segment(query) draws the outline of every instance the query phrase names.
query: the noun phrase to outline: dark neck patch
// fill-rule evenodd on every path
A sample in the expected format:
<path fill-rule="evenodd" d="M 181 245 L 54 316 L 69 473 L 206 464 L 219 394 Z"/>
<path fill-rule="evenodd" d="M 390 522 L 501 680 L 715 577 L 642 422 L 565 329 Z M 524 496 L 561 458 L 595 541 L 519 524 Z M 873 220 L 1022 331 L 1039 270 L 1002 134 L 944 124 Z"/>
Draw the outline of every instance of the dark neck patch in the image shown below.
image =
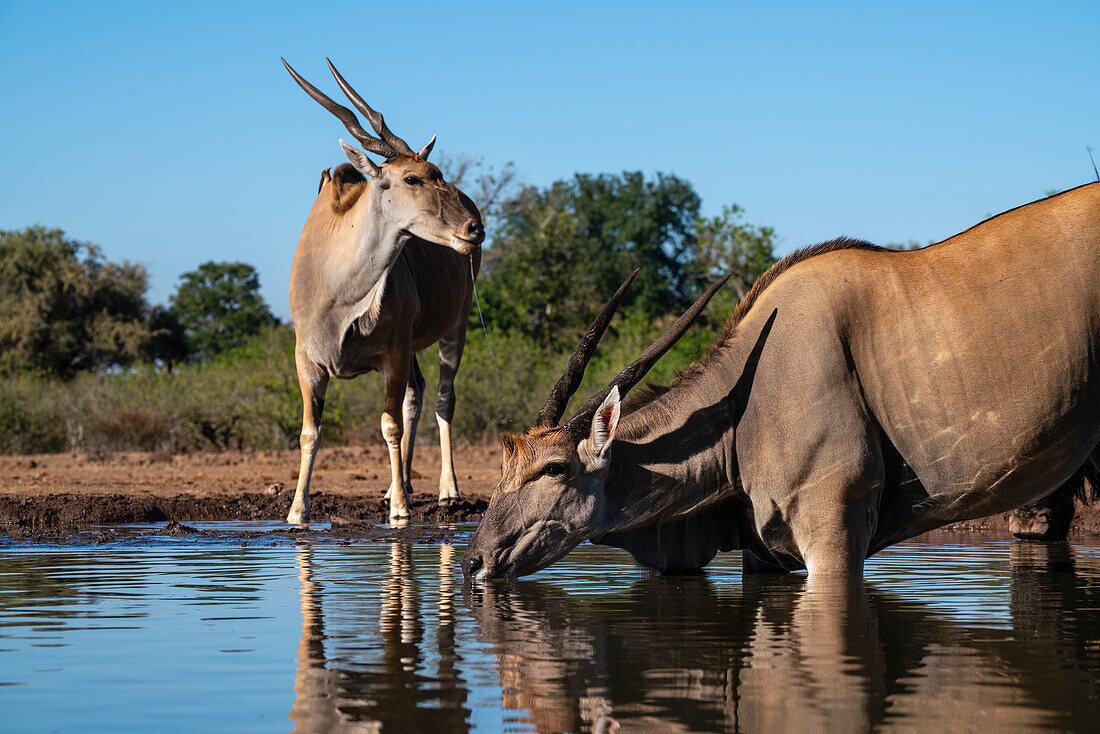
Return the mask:
<path fill-rule="evenodd" d="M 333 212 L 337 214 L 343 214 L 352 208 L 369 185 L 369 180 L 349 163 L 344 163 L 331 170 L 331 179 L 333 188 L 332 205 Z M 322 187 L 325 182 L 322 178 Z"/>

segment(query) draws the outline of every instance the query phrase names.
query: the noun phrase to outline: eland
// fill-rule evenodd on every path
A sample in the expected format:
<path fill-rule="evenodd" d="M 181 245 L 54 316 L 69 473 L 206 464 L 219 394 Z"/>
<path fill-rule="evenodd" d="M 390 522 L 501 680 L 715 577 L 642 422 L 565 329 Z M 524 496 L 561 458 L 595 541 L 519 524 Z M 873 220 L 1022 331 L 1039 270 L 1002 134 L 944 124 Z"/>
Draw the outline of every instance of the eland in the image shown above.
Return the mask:
<path fill-rule="evenodd" d="M 438 341 L 440 370 L 436 411 L 442 455 L 439 501 L 446 504 L 458 498 L 449 430 L 454 412 L 454 381 L 463 351 L 474 280 L 479 270 L 484 229 L 478 207 L 427 160 L 436 137 L 417 152 L 387 127 L 382 115 L 370 107 L 329 63 L 329 67 L 344 94 L 367 119 L 378 137 L 367 134 L 352 111 L 332 100 L 283 62 L 293 78 L 311 97 L 339 119 L 366 150 L 385 159 L 378 165 L 364 151 L 340 141 L 349 162 L 322 174 L 318 194 L 299 240 L 292 267 L 288 302 L 296 333 L 295 363 L 303 401 L 300 472 L 287 522 L 310 522 L 310 479 L 321 440 L 321 421 L 327 387 L 331 378 L 348 379 L 375 370 L 382 375 L 386 391 L 380 429 L 389 450 L 391 477 L 388 491 L 390 520 L 407 519 L 415 438 L 425 385 L 415 354 Z"/>
<path fill-rule="evenodd" d="M 1100 466 L 1100 183 L 1093 183 L 1002 213 L 944 241 L 915 251 L 894 252 L 856 240 L 840 239 L 790 254 L 767 271 L 739 304 L 711 352 L 668 387 L 621 399 L 685 330 L 713 289 L 657 342 L 564 424 L 558 423 L 609 318 L 605 311 L 586 334 L 532 430 L 504 438 L 503 476 L 462 562 L 473 578 L 525 575 L 545 567 L 585 540 L 625 548 L 644 565 L 670 572 L 702 568 L 720 551 L 743 549 L 746 572 L 808 570 L 810 577 L 861 577 L 865 558 L 891 544 L 946 524 L 1012 510 L 1049 493 L 1090 463 Z"/>

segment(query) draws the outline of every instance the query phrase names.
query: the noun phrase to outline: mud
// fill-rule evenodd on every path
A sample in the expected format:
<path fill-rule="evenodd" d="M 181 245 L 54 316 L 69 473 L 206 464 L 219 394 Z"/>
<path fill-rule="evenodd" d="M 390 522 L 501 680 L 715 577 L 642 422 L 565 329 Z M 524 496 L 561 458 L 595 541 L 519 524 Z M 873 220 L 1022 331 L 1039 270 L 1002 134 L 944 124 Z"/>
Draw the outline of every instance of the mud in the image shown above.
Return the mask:
<path fill-rule="evenodd" d="M 175 536 L 203 537 L 189 522 L 243 520 L 281 521 L 289 508 L 297 476 L 298 451 L 229 451 L 186 455 L 131 453 L 102 456 L 49 455 L 0 457 L 0 535 L 9 541 L 69 542 L 76 538 L 95 541 L 94 532 L 107 537 L 111 530 L 90 528 L 109 524 L 167 523 L 160 532 Z M 418 446 L 410 526 L 402 529 L 377 527 L 388 522 L 388 503 L 383 497 L 389 477 L 388 457 L 383 447 L 323 448 L 315 470 L 311 500 L 312 519 L 333 523 L 325 536 L 337 540 L 352 538 L 387 538 L 394 532 L 406 534 L 410 540 L 433 537 L 424 527 L 479 521 L 499 477 L 499 449 L 495 447 L 457 448 L 455 460 L 462 500 L 449 506 L 439 506 L 435 489 L 440 466 L 437 447 Z M 932 532 L 936 535 L 978 531 L 1008 536 L 1006 514 L 959 523 Z M 1069 537 L 1100 533 L 1100 503 L 1091 507 L 1079 505 Z M 318 530 L 300 531 L 288 526 L 278 537 L 293 537 L 296 532 L 322 533 Z"/>
<path fill-rule="evenodd" d="M 0 533 L 11 539 L 55 542 L 94 526 L 106 524 L 188 522 L 227 520 L 283 520 L 289 509 L 298 472 L 298 451 L 230 451 L 198 454 L 124 453 L 107 456 L 48 455 L 0 457 Z M 311 519 L 331 522 L 345 533 L 366 533 L 368 527 L 388 522 L 388 503 L 383 497 L 389 478 L 388 454 L 380 447 L 322 449 L 313 478 Z M 499 451 L 488 447 L 471 447 L 455 450 L 461 500 L 448 506 L 438 505 L 436 488 L 440 468 L 438 448 L 419 446 L 410 511 L 412 523 L 454 523 L 478 521 L 499 475 Z"/>

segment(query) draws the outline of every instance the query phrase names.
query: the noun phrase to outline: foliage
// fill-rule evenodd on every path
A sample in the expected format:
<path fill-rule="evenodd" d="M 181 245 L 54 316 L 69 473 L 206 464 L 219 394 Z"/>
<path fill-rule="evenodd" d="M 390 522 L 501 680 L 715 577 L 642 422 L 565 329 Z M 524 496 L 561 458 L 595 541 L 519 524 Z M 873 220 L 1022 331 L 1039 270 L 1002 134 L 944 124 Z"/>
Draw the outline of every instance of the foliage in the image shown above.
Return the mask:
<path fill-rule="evenodd" d="M 759 227 L 743 222 L 743 209 L 735 204 L 723 208 L 720 215 L 709 218 L 701 217 L 696 221 L 692 256 L 687 270 L 701 291 L 726 274 L 733 276 L 723 290 L 716 294 L 711 310 L 731 310 L 748 292 L 752 285 L 776 260 L 774 252 L 775 238 L 774 229 L 766 226 Z"/>
<path fill-rule="evenodd" d="M 140 264 L 107 262 L 97 246 L 66 238 L 63 231 L 36 226 L 19 231 L 0 231 L 0 372 L 40 371 L 69 378 L 80 371 L 129 364 L 142 357 L 156 357 L 145 298 L 147 274 Z"/>
<path fill-rule="evenodd" d="M 571 341 L 633 268 L 642 268 L 621 309 L 656 318 L 683 306 L 695 290 L 686 267 L 694 247 L 694 229 L 701 201 L 689 183 L 674 176 L 662 174 L 648 180 L 640 171 L 620 174 L 577 175 L 571 180 L 556 182 L 547 188 L 526 187 L 504 204 L 497 234 L 486 254 L 484 300 L 492 321 L 503 330 L 519 329 L 542 347 L 560 347 Z"/>
<path fill-rule="evenodd" d="M 302 411 L 293 362 L 294 334 L 288 326 L 267 327 L 244 344 L 206 363 L 185 364 L 171 372 L 144 366 L 113 373 L 86 372 L 67 382 L 47 376 L 15 375 L 0 380 L 0 453 L 86 451 L 95 454 L 132 450 L 184 452 L 228 448 L 283 449 L 296 447 Z M 501 432 L 523 430 L 531 423 L 568 358 L 569 348 L 548 353 L 522 334 L 490 330 L 494 358 L 481 331 L 471 331 L 456 385 L 455 441 L 466 443 L 494 441 Z M 380 444 L 379 418 L 383 407 L 383 385 L 377 374 L 330 382 L 323 422 L 325 445 Z M 617 321 L 590 365 L 576 400 L 581 400 L 601 387 L 663 331 L 669 319 L 650 322 L 638 315 Z M 714 332 L 696 327 L 655 367 L 651 378 L 665 382 L 714 343 Z M 432 419 L 438 374 L 438 351 L 433 346 L 417 357 L 428 382 L 420 431 L 420 443 L 431 444 L 438 440 L 436 423 Z"/>
<path fill-rule="evenodd" d="M 259 278 L 254 266 L 240 262 L 218 262 L 210 261 L 202 264 L 195 270 L 184 273 L 175 293 L 170 298 L 170 312 L 183 328 L 188 351 L 199 359 L 208 358 L 240 345 L 263 328 L 276 322 L 259 292 Z"/>
<path fill-rule="evenodd" d="M 57 453 L 69 448 L 69 443 L 65 420 L 66 414 L 67 385 L 56 379 L 48 379 L 25 373 L 7 375 L 0 379 L 0 453 L 9 454 L 32 453 Z"/>
<path fill-rule="evenodd" d="M 145 357 L 146 361 L 152 363 L 159 361 L 170 366 L 186 360 L 189 355 L 189 347 L 184 327 L 176 316 L 170 309 L 160 305 L 156 305 L 149 312 L 148 323 L 151 335 L 147 345 Z"/>
<path fill-rule="evenodd" d="M 248 264 L 208 262 L 183 276 L 169 308 L 149 308 L 144 299 L 146 276 L 140 266 L 106 263 L 94 246 L 66 240 L 60 231 L 32 228 L 19 233 L 0 233 L 0 367 L 10 375 L 0 379 L 0 453 L 145 450 L 190 451 L 223 448 L 289 448 L 297 446 L 301 409 L 293 358 L 294 332 L 274 319 L 260 296 L 257 271 Z M 442 162 L 490 218 L 497 214 L 479 290 L 489 326 L 487 340 L 474 313 L 456 388 L 455 439 L 460 442 L 493 441 L 499 433 L 529 427 L 586 326 L 633 267 L 643 268 L 587 370 L 574 405 L 600 389 L 665 330 L 699 291 L 727 272 L 735 276 L 702 318 L 654 369 L 649 379 L 663 383 L 713 345 L 717 327 L 757 276 L 774 261 L 774 230 L 744 223 L 742 209 L 729 205 L 716 217 L 699 217 L 700 199 L 689 183 L 671 175 L 578 175 L 545 188 L 518 187 L 512 167 L 497 171 L 471 159 Z M 377 374 L 330 382 L 323 423 L 325 444 L 378 443 L 384 389 Z M 420 432 L 423 442 L 437 441 L 433 390 L 428 390 Z M 438 381 L 438 350 L 433 345 L 417 357 L 430 387 Z"/>

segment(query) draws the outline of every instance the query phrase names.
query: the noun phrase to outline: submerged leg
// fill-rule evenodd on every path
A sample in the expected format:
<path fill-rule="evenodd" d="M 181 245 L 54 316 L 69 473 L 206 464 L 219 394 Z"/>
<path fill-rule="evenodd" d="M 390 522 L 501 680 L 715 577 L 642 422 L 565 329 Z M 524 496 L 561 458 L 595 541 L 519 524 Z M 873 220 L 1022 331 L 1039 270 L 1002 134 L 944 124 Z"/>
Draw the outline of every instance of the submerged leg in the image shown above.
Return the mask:
<path fill-rule="evenodd" d="M 329 377 L 321 368 L 311 362 L 304 354 L 296 352 L 295 357 L 297 371 L 303 403 L 303 417 L 300 438 L 301 459 L 295 494 L 286 521 L 293 524 L 308 523 L 310 519 L 309 491 L 312 471 L 321 440 L 321 421 Z"/>
<path fill-rule="evenodd" d="M 460 364 L 466 337 L 466 320 L 462 319 L 454 332 L 439 343 L 440 371 L 436 409 L 436 417 L 440 435 L 441 461 L 441 472 L 439 486 L 439 503 L 449 503 L 459 499 L 453 460 L 453 453 L 451 441 L 451 423 L 454 413 L 455 402 L 454 379 Z"/>
<path fill-rule="evenodd" d="M 805 562 L 810 579 L 827 577 L 862 578 L 864 564 L 877 521 L 877 507 L 882 484 L 868 476 L 831 491 L 818 488 L 808 494 L 822 499 L 803 503 L 791 519 L 792 536 Z"/>
<path fill-rule="evenodd" d="M 381 420 L 381 431 L 388 448 L 391 468 L 391 483 L 387 495 L 390 501 L 390 510 L 389 515 L 391 521 L 408 518 L 408 501 L 402 476 L 401 448 L 403 432 L 403 405 L 410 367 L 410 355 L 406 355 L 395 359 L 382 370 L 385 387 L 385 405 Z"/>
<path fill-rule="evenodd" d="M 844 458 L 820 462 L 816 469 L 811 465 L 793 486 L 774 485 L 768 496 L 753 497 L 754 511 L 759 536 L 776 558 L 802 559 L 811 581 L 816 578 L 836 578 L 861 579 L 871 540 L 878 526 L 878 512 L 885 476 L 881 452 L 874 441 L 852 441 L 829 452 L 824 458 L 839 456 Z"/>

